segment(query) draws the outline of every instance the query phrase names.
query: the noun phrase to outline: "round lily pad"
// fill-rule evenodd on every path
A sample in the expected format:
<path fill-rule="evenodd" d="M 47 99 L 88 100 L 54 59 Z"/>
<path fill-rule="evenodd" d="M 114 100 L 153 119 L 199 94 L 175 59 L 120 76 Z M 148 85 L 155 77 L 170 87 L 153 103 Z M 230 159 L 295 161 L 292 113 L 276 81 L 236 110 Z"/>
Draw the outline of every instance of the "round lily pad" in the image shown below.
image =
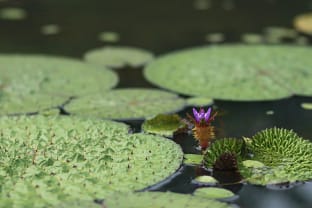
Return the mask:
<path fill-rule="evenodd" d="M 227 208 L 232 207 L 226 203 L 221 202 L 214 200 L 205 198 L 198 196 L 194 196 L 185 194 L 181 194 L 168 192 L 163 193 L 161 192 L 142 192 L 140 193 L 116 194 L 106 199 L 105 200 L 104 205 L 109 208 L 145 208 L 149 207 L 154 208 L 194 208 L 192 207 L 201 208 Z"/>
<path fill-rule="evenodd" d="M 217 184 L 218 182 L 215 178 L 211 176 L 203 175 L 204 176 L 199 176 L 194 179 L 193 181 L 197 182 L 195 183 L 211 184 Z"/>
<path fill-rule="evenodd" d="M 301 14 L 295 17 L 294 21 L 294 25 L 297 30 L 304 33 L 312 35 L 312 13 L 307 13 L 305 14 Z"/>
<path fill-rule="evenodd" d="M 222 46 L 216 46 L 196 48 L 169 54 L 161 57 L 147 66 L 144 72 L 147 79 L 158 86 L 188 95 L 209 97 L 226 100 L 242 100 L 246 101 L 265 100 L 273 100 L 288 97 L 294 94 L 312 96 L 312 85 L 312 49 L 306 47 L 292 46 L 230 45 L 224 45 Z"/>
<path fill-rule="evenodd" d="M 71 97 L 79 96 L 101 91 L 107 90 L 116 85 L 118 78 L 115 73 L 109 70 L 102 70 L 96 67 L 88 65 L 82 62 L 71 59 L 34 55 L 0 55 L 0 114 L 9 114 L 35 112 L 47 108 L 63 104 L 66 101 Z"/>
<path fill-rule="evenodd" d="M 312 110 L 312 103 L 301 103 L 301 107 L 306 110 Z"/>
<path fill-rule="evenodd" d="M 175 114 L 159 114 L 153 118 L 145 121 L 142 125 L 142 129 L 144 132 L 156 134 L 169 137 L 173 137 L 174 132 L 175 132 L 180 129 L 185 128 L 186 128 L 186 124 L 182 121 L 182 119 L 179 115 Z"/>
<path fill-rule="evenodd" d="M 241 37 L 241 39 L 244 43 L 251 44 L 259 44 L 263 43 L 263 39 L 264 39 L 262 35 L 254 33 L 245 33 L 247 34 L 243 34 Z"/>
<path fill-rule="evenodd" d="M 184 154 L 184 164 L 191 165 L 198 165 L 202 164 L 203 159 L 203 155 L 195 154 Z"/>
<path fill-rule="evenodd" d="M 37 207 L 47 207 L 60 204 L 65 201 L 71 201 L 77 199 L 85 201 L 104 197 L 115 191 L 130 191 L 139 190 L 162 181 L 176 171 L 180 166 L 183 156 L 181 148 L 173 142 L 167 139 L 151 135 L 137 134 L 128 134 L 128 128 L 125 124 L 102 120 L 86 119 L 66 116 L 52 117 L 37 116 L 27 117 L 0 117 L 0 152 L 1 156 L 0 177 L 1 188 L 0 193 L 0 204 L 13 203 L 12 207 Z"/>
<path fill-rule="evenodd" d="M 116 119 L 139 119 L 151 117 L 161 113 L 169 113 L 177 111 L 183 108 L 185 104 L 184 100 L 176 95 L 171 93 L 159 90 L 151 89 L 130 88 L 126 89 L 120 89 L 112 90 L 108 92 L 98 94 L 94 94 L 76 99 L 64 107 L 70 113 L 77 115 L 89 116 L 105 118 Z"/>
<path fill-rule="evenodd" d="M 100 66 L 103 66 L 113 68 L 121 68 L 127 66 L 133 67 L 136 68 L 144 65 L 151 61 L 154 57 L 152 53 L 143 49 L 136 48 L 132 47 L 112 46 L 106 46 L 106 47 L 94 49 L 89 51 L 85 53 L 84 58 L 87 62 Z"/>
<path fill-rule="evenodd" d="M 211 199 L 222 199 L 231 197 L 235 196 L 235 194 L 229 190 L 221 188 L 213 187 L 205 187 L 203 188 L 199 188 L 195 190 L 194 195 L 196 196 L 200 196 L 205 197 Z"/>
<path fill-rule="evenodd" d="M 60 31 L 60 26 L 56 24 L 46 24 L 48 25 L 43 25 L 41 28 L 41 33 L 45 35 L 55 35 L 59 33 Z"/>
<path fill-rule="evenodd" d="M 211 105 L 213 104 L 213 100 L 212 98 L 202 97 L 192 97 L 187 99 L 186 98 L 186 102 L 188 106 L 199 107 L 201 107 Z"/>
<path fill-rule="evenodd" d="M 27 13 L 24 9 L 20 8 L 12 7 L 6 7 L 8 8 L 4 8 L 0 9 L 0 17 L 1 19 L 12 20 L 22 20 L 26 18 L 27 17 Z"/>
<path fill-rule="evenodd" d="M 110 31 L 104 31 L 106 32 L 101 32 L 98 37 L 100 41 L 114 43 L 119 41 L 120 37 L 118 33 Z"/>

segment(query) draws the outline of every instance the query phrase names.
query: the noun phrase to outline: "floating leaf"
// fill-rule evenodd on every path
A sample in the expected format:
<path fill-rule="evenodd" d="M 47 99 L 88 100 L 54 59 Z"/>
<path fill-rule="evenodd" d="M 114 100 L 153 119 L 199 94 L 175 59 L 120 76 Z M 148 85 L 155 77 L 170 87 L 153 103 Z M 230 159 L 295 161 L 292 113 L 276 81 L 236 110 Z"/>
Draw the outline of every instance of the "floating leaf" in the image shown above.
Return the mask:
<path fill-rule="evenodd" d="M 294 20 L 294 24 L 295 28 L 299 31 L 307 34 L 312 35 L 312 13 L 308 13 L 304 14 L 301 14 L 295 17 Z"/>
<path fill-rule="evenodd" d="M 100 41 L 112 43 L 118 42 L 120 38 L 119 34 L 115 32 L 107 31 L 103 32 L 101 32 L 98 37 Z"/>
<path fill-rule="evenodd" d="M 184 154 L 184 164 L 191 165 L 198 165 L 202 164 L 203 159 L 203 155 L 195 154 Z"/>
<path fill-rule="evenodd" d="M 56 24 L 46 24 L 48 25 L 43 25 L 41 28 L 41 33 L 45 35 L 54 35 L 59 33 L 60 31 L 60 26 Z"/>
<path fill-rule="evenodd" d="M 312 96 L 312 90 L 311 86 L 312 80 L 312 49 L 306 47 L 290 46 L 238 45 L 223 45 L 221 46 L 203 47 L 191 49 L 170 54 L 161 57 L 147 66 L 144 72 L 147 79 L 153 83 L 164 88 L 188 95 L 199 96 L 204 96 L 226 100 L 242 100 L 246 101 L 265 100 L 273 100 L 288 97 L 294 94 Z"/>
<path fill-rule="evenodd" d="M 214 177 L 205 175 L 204 176 L 200 176 L 196 177 L 193 181 L 195 181 L 197 183 L 212 184 L 217 184 L 218 182 Z"/>
<path fill-rule="evenodd" d="M 201 107 L 211 105 L 213 104 L 213 99 L 204 97 L 191 97 L 186 100 L 188 106 L 199 107 Z"/>
<path fill-rule="evenodd" d="M 180 129 L 185 128 L 186 128 L 186 124 L 182 121 L 182 119 L 179 115 L 175 114 L 160 114 L 155 117 L 151 119 L 145 121 L 142 125 L 142 129 L 144 132 L 156 134 L 169 137 L 173 137 L 174 132 L 175 132 Z"/>
<path fill-rule="evenodd" d="M 142 192 L 140 193 L 120 194 L 116 194 L 106 199 L 105 200 L 105 206 L 111 208 L 145 208 L 149 207 L 154 208 L 179 208 L 183 207 L 188 208 L 194 207 L 199 208 L 227 208 L 232 207 L 226 203 L 219 202 L 214 200 L 201 197 L 184 194 L 173 193 L 169 192 L 161 193 L 163 192 Z"/>
<path fill-rule="evenodd" d="M 215 43 L 219 43 L 224 41 L 225 39 L 225 35 L 222 33 L 209 33 L 211 34 L 207 34 L 205 37 L 205 40 L 208 42 Z"/>
<path fill-rule="evenodd" d="M 71 97 L 84 95 L 109 89 L 116 85 L 118 78 L 111 70 L 103 70 L 72 59 L 32 55 L 0 55 L 0 115 L 7 114 L 25 113 L 34 112 L 48 108 L 57 106 L 62 104 Z"/>
<path fill-rule="evenodd" d="M 0 17 L 1 19 L 12 20 L 22 20 L 26 18 L 27 17 L 27 13 L 24 9 L 20 8 L 10 7 L 6 7 L 8 8 L 4 8 L 0 9 Z"/>
<path fill-rule="evenodd" d="M 241 36 L 241 40 L 245 43 L 250 44 L 258 44 L 263 43 L 263 36 L 259 34 L 251 33 L 246 33 L 248 34 L 244 34 Z"/>
<path fill-rule="evenodd" d="M 263 163 L 255 160 L 244 160 L 243 162 L 242 160 L 242 165 L 248 168 L 261 168 L 265 166 Z"/>
<path fill-rule="evenodd" d="M 172 174 L 180 167 L 183 156 L 181 148 L 173 142 L 167 139 L 151 135 L 137 134 L 128 134 L 128 128 L 125 124 L 102 120 L 95 120 L 64 116 L 54 117 L 33 116 L 29 117 L 0 117 L 0 153 L 1 157 L 0 178 L 1 185 L 0 196 L 0 205 L 5 204 L 11 207 L 44 207 L 57 206 L 64 202 L 76 200 L 91 201 L 96 198 L 102 198 L 116 191 L 129 191 L 140 190 L 163 180 Z"/>
<path fill-rule="evenodd" d="M 194 195 L 197 196 L 205 197 L 211 199 L 223 199 L 235 196 L 236 195 L 232 192 L 226 189 L 214 187 L 205 187 L 203 188 L 199 188 L 195 190 Z"/>
<path fill-rule="evenodd" d="M 153 54 L 145 50 L 137 48 L 130 47 L 112 46 L 106 46 L 106 47 L 94 49 L 89 51 L 85 53 L 84 58 L 87 62 L 100 66 L 103 66 L 113 68 L 121 68 L 126 66 L 130 66 L 136 68 L 144 65 L 152 60 L 153 60 Z"/>
<path fill-rule="evenodd" d="M 99 94 L 94 94 L 76 99 L 64 107 L 67 111 L 73 114 L 87 116 L 115 119 L 140 119 L 149 117 L 154 116 L 161 113 L 169 113 L 177 111 L 183 108 L 185 104 L 184 100 L 176 95 L 171 93 L 159 90 L 153 89 L 127 88 L 129 89 L 118 89 L 103 93 Z"/>
<path fill-rule="evenodd" d="M 301 107 L 306 110 L 312 110 L 312 103 L 301 103 Z"/>

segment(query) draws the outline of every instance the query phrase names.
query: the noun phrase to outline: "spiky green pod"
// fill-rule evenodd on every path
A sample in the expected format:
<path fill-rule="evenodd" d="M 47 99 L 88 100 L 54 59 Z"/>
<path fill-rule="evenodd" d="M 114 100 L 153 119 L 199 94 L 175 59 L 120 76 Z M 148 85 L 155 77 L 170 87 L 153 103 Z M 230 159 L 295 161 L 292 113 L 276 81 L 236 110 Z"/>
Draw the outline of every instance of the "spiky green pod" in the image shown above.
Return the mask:
<path fill-rule="evenodd" d="M 299 137 L 296 133 L 291 130 L 289 130 L 278 128 L 272 128 L 261 131 L 251 138 L 251 142 L 246 143 L 248 149 L 254 156 L 250 159 L 262 162 L 266 166 L 258 168 L 242 168 L 242 173 L 244 177 L 246 177 L 249 182 L 257 184 L 267 184 L 289 182 L 302 181 L 307 180 L 312 178 L 312 143 Z"/>
<path fill-rule="evenodd" d="M 222 139 L 219 139 L 214 142 L 207 150 L 204 156 L 204 165 L 211 168 L 218 159 L 219 157 L 225 153 L 230 153 L 235 155 L 237 160 L 241 160 L 243 149 L 244 144 L 243 140 L 232 138 L 226 138 Z"/>

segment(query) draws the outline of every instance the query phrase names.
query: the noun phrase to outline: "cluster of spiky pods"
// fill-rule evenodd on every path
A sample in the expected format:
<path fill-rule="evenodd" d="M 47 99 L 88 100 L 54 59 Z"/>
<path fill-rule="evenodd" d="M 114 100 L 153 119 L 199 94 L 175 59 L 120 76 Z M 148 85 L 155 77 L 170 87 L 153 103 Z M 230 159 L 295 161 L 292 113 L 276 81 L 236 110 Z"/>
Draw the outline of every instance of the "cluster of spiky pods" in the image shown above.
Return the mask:
<path fill-rule="evenodd" d="M 200 146 L 202 150 L 206 150 L 209 146 L 211 142 L 215 137 L 215 131 L 214 126 L 211 125 L 211 123 L 214 119 L 217 114 L 217 112 L 216 112 L 212 114 L 212 110 L 210 107 L 206 112 L 202 107 L 198 112 L 194 107 L 193 109 L 193 117 L 188 114 L 189 119 L 190 119 L 194 126 L 192 130 L 195 139 L 198 140 Z"/>

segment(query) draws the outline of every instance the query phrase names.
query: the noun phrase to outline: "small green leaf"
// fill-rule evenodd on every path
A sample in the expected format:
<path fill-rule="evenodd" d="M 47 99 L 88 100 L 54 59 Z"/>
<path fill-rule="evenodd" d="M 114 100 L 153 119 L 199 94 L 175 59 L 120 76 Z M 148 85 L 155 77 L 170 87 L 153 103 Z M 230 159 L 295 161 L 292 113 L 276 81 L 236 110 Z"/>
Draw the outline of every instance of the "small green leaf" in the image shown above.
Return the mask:
<path fill-rule="evenodd" d="M 205 187 L 203 188 L 199 188 L 195 190 L 194 195 L 197 196 L 205 197 L 211 199 L 222 199 L 232 197 L 236 195 L 232 192 L 226 189 L 213 187 Z"/>

